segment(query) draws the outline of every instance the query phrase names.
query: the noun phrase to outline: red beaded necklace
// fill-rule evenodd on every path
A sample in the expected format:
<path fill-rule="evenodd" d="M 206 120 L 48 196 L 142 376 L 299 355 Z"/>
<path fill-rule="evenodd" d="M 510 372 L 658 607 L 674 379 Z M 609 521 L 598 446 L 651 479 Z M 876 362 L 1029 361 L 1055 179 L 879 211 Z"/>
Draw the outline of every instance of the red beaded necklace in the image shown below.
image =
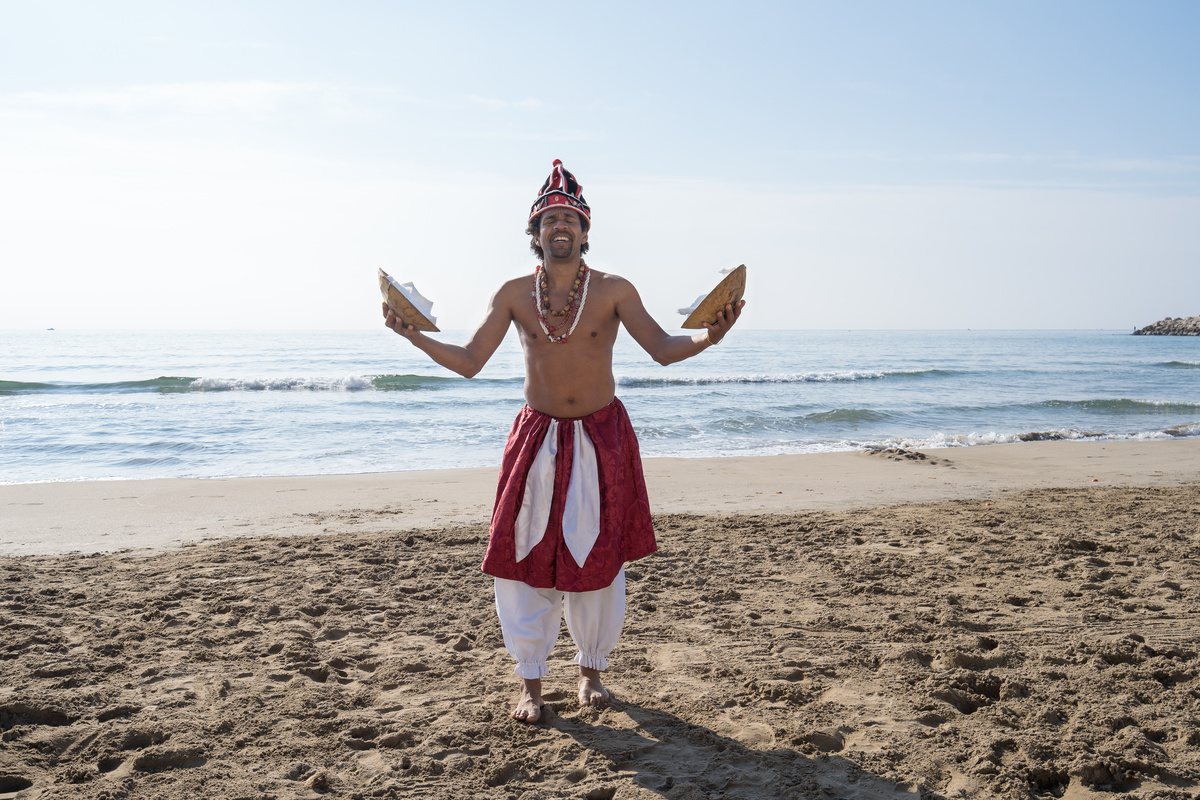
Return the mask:
<path fill-rule="evenodd" d="M 554 343 L 566 343 L 569 335 L 573 332 L 581 316 L 590 282 L 590 269 L 581 258 L 579 268 L 571 289 L 568 294 L 568 304 L 558 311 L 552 309 L 549 298 L 548 280 L 544 266 L 538 265 L 534 275 L 534 289 L 535 307 L 539 323 L 549 342 Z M 551 325 L 548 319 L 553 316 L 564 318 L 556 325 Z M 564 333 L 555 336 L 555 331 L 567 328 Z"/>

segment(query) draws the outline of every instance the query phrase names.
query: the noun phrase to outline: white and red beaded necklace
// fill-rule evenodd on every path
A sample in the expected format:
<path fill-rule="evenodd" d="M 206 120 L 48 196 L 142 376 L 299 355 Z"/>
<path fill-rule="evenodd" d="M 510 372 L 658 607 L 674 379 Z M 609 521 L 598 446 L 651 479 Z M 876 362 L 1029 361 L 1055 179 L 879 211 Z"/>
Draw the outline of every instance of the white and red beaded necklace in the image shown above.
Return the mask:
<path fill-rule="evenodd" d="M 581 258 L 578 272 L 569 295 L 569 303 L 560 311 L 553 311 L 550 306 L 548 282 L 544 266 L 538 264 L 534 276 L 534 290 L 535 306 L 539 323 L 549 342 L 554 343 L 566 343 L 570 334 L 574 332 L 583 311 L 590 282 L 590 269 Z M 557 325 L 550 325 L 548 315 L 565 318 Z M 567 327 L 566 332 L 555 336 L 555 331 Z"/>

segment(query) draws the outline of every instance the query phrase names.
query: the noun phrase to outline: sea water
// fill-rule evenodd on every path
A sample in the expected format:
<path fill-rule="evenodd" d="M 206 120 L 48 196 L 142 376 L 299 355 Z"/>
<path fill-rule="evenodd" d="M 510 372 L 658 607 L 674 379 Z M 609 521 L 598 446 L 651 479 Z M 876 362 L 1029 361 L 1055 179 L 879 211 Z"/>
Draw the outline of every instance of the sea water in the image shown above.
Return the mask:
<path fill-rule="evenodd" d="M 497 465 L 512 419 L 522 405 L 523 363 L 514 332 L 478 376 L 468 381 L 444 370 L 391 331 L 225 332 L 0 331 L 0 483 L 130 478 L 345 474 Z M 766 331 L 737 329 L 726 341 L 685 362 L 661 368 L 623 333 L 614 349 L 618 394 L 628 407 L 645 456 L 718 457 L 848 450 L 872 447 L 954 447 L 1044 439 L 1158 439 L 1200 435 L 1200 337 L 1134 337 L 1123 331 Z M 466 332 L 446 332 L 441 339 L 462 344 Z"/>

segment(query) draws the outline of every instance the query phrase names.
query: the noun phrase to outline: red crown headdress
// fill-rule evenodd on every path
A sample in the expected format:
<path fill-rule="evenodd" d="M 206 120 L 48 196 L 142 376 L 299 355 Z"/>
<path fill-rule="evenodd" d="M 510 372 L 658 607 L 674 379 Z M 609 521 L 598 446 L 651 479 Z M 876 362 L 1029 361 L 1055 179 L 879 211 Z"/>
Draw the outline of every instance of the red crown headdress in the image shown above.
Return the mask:
<path fill-rule="evenodd" d="M 571 173 L 563 167 L 561 160 L 555 159 L 553 163 L 552 172 L 543 185 L 536 200 L 531 208 L 530 221 L 549 208 L 556 206 L 563 206 L 578 212 L 590 225 L 590 207 L 582 196 L 582 188 Z"/>

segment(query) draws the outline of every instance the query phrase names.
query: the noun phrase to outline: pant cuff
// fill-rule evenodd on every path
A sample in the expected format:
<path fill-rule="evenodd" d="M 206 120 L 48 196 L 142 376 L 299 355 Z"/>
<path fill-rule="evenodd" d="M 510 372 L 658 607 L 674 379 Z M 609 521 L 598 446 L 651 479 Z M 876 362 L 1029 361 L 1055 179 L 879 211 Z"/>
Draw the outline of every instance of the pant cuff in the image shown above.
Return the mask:
<path fill-rule="evenodd" d="M 549 675 L 549 670 L 546 660 L 539 662 L 519 662 L 512 672 L 523 679 L 540 679 Z"/>
<path fill-rule="evenodd" d="M 602 671 L 607 670 L 608 664 L 606 657 L 595 655 L 588 655 L 580 651 L 574 658 L 575 663 L 582 667 Z"/>

